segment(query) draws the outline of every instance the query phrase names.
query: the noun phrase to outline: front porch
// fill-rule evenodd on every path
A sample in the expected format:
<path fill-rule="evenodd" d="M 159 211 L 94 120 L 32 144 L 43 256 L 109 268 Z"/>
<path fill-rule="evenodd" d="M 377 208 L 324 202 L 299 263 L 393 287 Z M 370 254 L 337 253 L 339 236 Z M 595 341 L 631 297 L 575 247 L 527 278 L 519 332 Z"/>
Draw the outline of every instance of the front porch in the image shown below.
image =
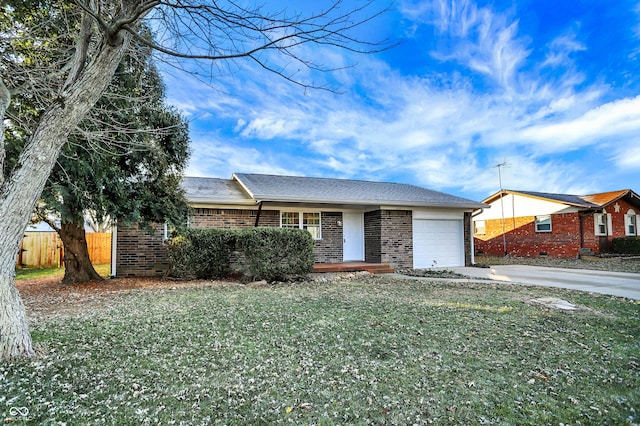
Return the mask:
<path fill-rule="evenodd" d="M 342 263 L 318 263 L 314 265 L 313 272 L 321 273 L 332 272 L 343 272 L 366 271 L 375 274 L 393 273 L 394 269 L 389 264 L 361 262 L 344 262 Z"/>

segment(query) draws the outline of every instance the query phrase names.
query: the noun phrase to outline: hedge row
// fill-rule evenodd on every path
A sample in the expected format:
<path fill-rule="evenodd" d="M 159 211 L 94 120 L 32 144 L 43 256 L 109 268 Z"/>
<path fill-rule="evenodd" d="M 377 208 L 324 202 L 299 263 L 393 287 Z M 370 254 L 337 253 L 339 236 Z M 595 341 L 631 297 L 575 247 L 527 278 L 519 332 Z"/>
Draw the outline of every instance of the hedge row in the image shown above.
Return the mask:
<path fill-rule="evenodd" d="M 626 237 L 614 238 L 612 241 L 612 248 L 614 253 L 623 254 L 640 254 L 640 237 Z"/>
<path fill-rule="evenodd" d="M 183 234 L 171 240 L 168 245 L 169 267 L 169 275 L 185 279 L 215 279 L 240 274 L 248 279 L 257 280 L 277 281 L 293 275 L 304 275 L 312 271 L 314 262 L 313 249 L 313 240 L 309 232 L 292 228 L 275 228 L 259 227 L 235 230 L 225 229 L 189 229 Z"/>

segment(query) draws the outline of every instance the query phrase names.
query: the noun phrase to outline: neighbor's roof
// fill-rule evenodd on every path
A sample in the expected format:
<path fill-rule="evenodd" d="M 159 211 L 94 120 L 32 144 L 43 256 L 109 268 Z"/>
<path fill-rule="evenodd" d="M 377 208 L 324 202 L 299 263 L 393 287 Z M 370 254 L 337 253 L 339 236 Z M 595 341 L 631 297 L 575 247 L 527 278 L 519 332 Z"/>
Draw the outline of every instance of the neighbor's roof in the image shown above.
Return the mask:
<path fill-rule="evenodd" d="M 375 205 L 429 207 L 462 208 L 467 209 L 485 208 L 484 204 L 459 197 L 408 184 L 340 179 L 236 173 L 231 180 L 215 178 L 185 177 L 182 182 L 187 200 L 192 203 L 231 204 L 253 205 L 261 201 L 270 202 L 293 203 L 357 205 L 368 206 Z"/>
<path fill-rule="evenodd" d="M 601 193 L 588 195 L 581 197 L 584 199 L 600 206 L 604 206 L 613 202 L 623 197 L 628 194 L 634 194 L 632 190 L 627 189 L 623 190 Z M 636 199 L 638 198 L 636 194 Z"/>
<path fill-rule="evenodd" d="M 640 198 L 630 189 L 587 195 L 560 194 L 528 191 L 517 191 L 504 189 L 502 192 L 495 193 L 482 202 L 490 203 L 500 198 L 501 194 L 517 194 L 526 196 L 564 204 L 577 207 L 586 208 L 600 208 L 628 195 L 631 199 L 640 200 Z"/>
<path fill-rule="evenodd" d="M 542 192 L 524 191 L 518 191 L 518 193 L 528 196 L 536 198 L 540 198 L 557 202 L 573 206 L 587 208 L 594 208 L 599 206 L 586 200 L 584 200 L 580 195 L 564 194 L 546 193 Z"/>
<path fill-rule="evenodd" d="M 484 208 L 484 204 L 459 197 L 408 184 L 341 179 L 237 173 L 233 176 L 247 191 L 254 199 L 267 201 L 336 204 L 378 205 L 473 208 Z"/>

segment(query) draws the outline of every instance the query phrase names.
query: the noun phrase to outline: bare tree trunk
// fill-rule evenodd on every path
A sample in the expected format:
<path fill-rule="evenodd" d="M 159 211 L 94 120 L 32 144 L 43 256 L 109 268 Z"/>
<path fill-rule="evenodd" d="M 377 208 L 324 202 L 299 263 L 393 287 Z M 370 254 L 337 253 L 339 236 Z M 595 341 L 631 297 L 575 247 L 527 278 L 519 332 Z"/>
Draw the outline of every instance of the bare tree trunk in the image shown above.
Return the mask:
<path fill-rule="evenodd" d="M 43 116 L 39 124 L 19 158 L 17 168 L 0 186 L 0 303 L 0 359 L 21 356 L 31 356 L 33 351 L 24 308 L 15 286 L 15 263 L 21 239 L 46 181 L 64 143 L 72 130 L 94 105 L 110 81 L 119 63 L 129 44 L 130 37 L 126 32 L 123 38 L 111 40 L 112 44 L 103 42 L 100 50 L 79 76 Z"/>
<path fill-rule="evenodd" d="M 0 325 L 0 347 L 3 348 L 2 358 L 15 358 L 23 356 L 32 356 L 34 353 L 30 336 L 24 307 L 22 301 L 14 284 L 14 276 L 9 276 L 4 273 L 0 275 Z"/>
<path fill-rule="evenodd" d="M 100 281 L 104 279 L 95 270 L 90 259 L 87 245 L 85 228 L 74 223 L 62 223 L 59 234 L 64 245 L 64 258 L 65 274 L 62 282 L 66 284 L 81 283 L 95 280 Z"/>
<path fill-rule="evenodd" d="M 5 113 L 9 106 L 11 101 L 11 96 L 9 91 L 0 77 L 0 186 L 3 182 L 4 178 L 4 162 L 6 153 L 4 143 L 4 117 Z"/>

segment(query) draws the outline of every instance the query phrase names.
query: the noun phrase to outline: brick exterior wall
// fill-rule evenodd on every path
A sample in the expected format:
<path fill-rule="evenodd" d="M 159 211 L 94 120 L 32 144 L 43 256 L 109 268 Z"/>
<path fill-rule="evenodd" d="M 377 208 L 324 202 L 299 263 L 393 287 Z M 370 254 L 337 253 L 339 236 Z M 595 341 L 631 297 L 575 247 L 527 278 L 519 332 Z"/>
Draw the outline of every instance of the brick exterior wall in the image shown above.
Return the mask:
<path fill-rule="evenodd" d="M 255 226 L 258 210 L 244 209 L 220 209 L 194 208 L 190 217 L 189 226 L 196 229 L 219 228 L 245 228 Z M 258 226 L 276 227 L 280 226 L 280 210 L 261 210 Z"/>
<path fill-rule="evenodd" d="M 373 263 L 388 263 L 394 268 L 413 267 L 413 239 L 412 212 L 403 210 L 378 210 L 371 212 L 367 212 L 364 217 L 365 249 L 365 261 Z"/>
<path fill-rule="evenodd" d="M 343 230 L 342 226 L 338 226 L 338 221 L 342 221 L 342 212 L 321 212 L 321 224 L 322 240 L 315 240 L 314 249 L 315 263 L 339 263 L 343 261 Z"/>
<path fill-rule="evenodd" d="M 472 266 L 472 254 L 471 237 L 472 239 L 471 230 L 471 212 L 464 212 L 463 221 L 463 228 L 464 250 L 464 262 L 465 266 Z"/>
<path fill-rule="evenodd" d="M 630 209 L 634 210 L 636 215 L 640 214 L 640 208 L 635 208 L 625 200 L 621 199 L 606 207 L 606 212 L 612 214 L 612 227 L 613 235 L 608 239 L 627 236 L 626 233 L 624 216 L 627 214 Z M 619 206 L 619 212 L 616 213 L 614 206 L 617 203 Z"/>
<path fill-rule="evenodd" d="M 119 227 L 117 233 L 117 262 L 116 273 L 118 277 L 139 276 L 156 276 L 165 274 L 168 269 L 167 253 L 166 246 L 163 240 L 164 232 L 162 225 L 157 225 L 155 233 L 149 234 L 135 226 L 131 227 Z M 257 210 L 241 209 L 214 209 L 198 208 L 193 210 L 190 220 L 190 226 L 197 229 L 218 228 L 246 228 L 255 226 Z M 342 212 L 321 212 L 322 239 L 314 241 L 314 254 L 316 263 L 337 263 L 343 261 L 342 227 L 337 226 L 337 222 L 342 220 Z M 262 210 L 260 214 L 259 226 L 280 227 L 280 210 Z"/>
<path fill-rule="evenodd" d="M 364 213 L 364 228 L 365 250 L 365 261 L 372 263 L 382 263 L 381 249 L 381 240 L 382 236 L 381 232 L 382 226 L 382 212 L 379 210 L 371 212 Z"/>
<path fill-rule="evenodd" d="M 506 248 L 507 255 L 526 257 L 534 257 L 545 256 L 563 258 L 576 258 L 580 247 L 580 229 L 578 212 L 552 215 L 552 232 L 535 232 L 535 217 L 531 216 L 512 218 L 505 218 Z M 485 220 L 486 235 L 476 235 L 475 242 L 476 253 L 498 256 L 504 255 L 504 249 L 502 233 L 502 219 Z"/>
<path fill-rule="evenodd" d="M 531 216 L 511 218 L 505 218 L 505 229 L 508 255 L 527 257 L 539 257 L 543 253 L 550 257 L 565 258 L 576 258 L 579 254 L 580 248 L 590 249 L 595 253 L 607 252 L 611 249 L 611 239 L 625 236 L 625 216 L 632 206 L 624 200 L 618 200 L 604 209 L 611 215 L 612 229 L 612 235 L 606 236 L 595 235 L 594 228 L 594 213 L 586 213 L 578 212 L 552 215 L 552 232 L 535 232 L 535 217 Z M 474 234 L 474 244 L 476 252 L 495 256 L 503 256 L 502 219 L 485 220 L 486 233 L 482 235 Z M 617 202 L 620 208 L 616 214 L 614 206 Z"/>
<path fill-rule="evenodd" d="M 142 276 L 157 276 L 165 274 L 168 269 L 166 245 L 164 243 L 164 228 L 158 224 L 152 232 L 148 232 L 137 227 L 136 225 L 130 226 L 119 225 L 117 228 L 117 238 L 116 275 L 119 277 Z"/>

